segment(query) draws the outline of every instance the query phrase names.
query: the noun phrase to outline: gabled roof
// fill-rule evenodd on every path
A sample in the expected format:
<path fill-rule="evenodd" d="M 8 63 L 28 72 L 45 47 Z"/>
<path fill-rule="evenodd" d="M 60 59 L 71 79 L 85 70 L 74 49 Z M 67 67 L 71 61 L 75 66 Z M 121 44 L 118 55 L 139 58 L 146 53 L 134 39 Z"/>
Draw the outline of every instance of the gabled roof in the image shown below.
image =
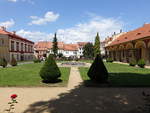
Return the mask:
<path fill-rule="evenodd" d="M 139 28 L 132 31 L 130 31 L 120 36 L 110 43 L 108 46 L 118 45 L 119 44 L 131 41 L 136 40 L 143 38 L 148 37 L 150 36 L 150 24 L 144 24 L 143 26 Z"/>

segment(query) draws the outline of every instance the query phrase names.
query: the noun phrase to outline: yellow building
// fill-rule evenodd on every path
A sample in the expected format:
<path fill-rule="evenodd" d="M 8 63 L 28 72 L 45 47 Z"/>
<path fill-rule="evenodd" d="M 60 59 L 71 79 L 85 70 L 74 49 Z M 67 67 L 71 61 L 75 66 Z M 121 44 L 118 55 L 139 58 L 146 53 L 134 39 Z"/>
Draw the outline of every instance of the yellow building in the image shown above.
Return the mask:
<path fill-rule="evenodd" d="M 33 58 L 33 48 L 34 42 L 33 42 L 21 37 L 21 36 L 16 35 L 15 32 L 11 32 L 5 31 L 7 30 L 3 27 L 1 27 L 0 30 L 0 59 L 5 58 L 8 62 L 11 61 L 12 57 L 14 57 L 17 61 L 32 60 Z"/>
<path fill-rule="evenodd" d="M 150 24 L 144 24 L 143 26 L 139 28 L 132 31 L 130 31 L 121 35 L 118 37 L 113 41 L 105 47 L 107 56 L 112 58 L 115 61 L 128 62 L 132 59 L 136 59 L 138 61 L 140 59 L 144 59 L 146 62 L 146 64 L 150 64 Z"/>

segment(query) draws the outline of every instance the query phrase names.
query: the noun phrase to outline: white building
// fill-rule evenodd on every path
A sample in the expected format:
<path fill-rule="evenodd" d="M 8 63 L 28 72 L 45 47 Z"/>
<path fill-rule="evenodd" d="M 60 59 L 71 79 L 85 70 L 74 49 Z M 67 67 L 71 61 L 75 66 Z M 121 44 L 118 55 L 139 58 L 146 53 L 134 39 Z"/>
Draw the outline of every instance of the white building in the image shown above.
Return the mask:
<path fill-rule="evenodd" d="M 58 54 L 60 54 L 60 53 L 64 56 L 68 58 L 69 57 L 74 57 L 81 58 L 79 57 L 83 56 L 83 48 L 86 43 L 87 45 L 87 42 L 79 42 L 75 44 L 66 44 L 63 42 L 58 42 Z M 42 59 L 43 57 L 47 57 L 48 55 L 53 53 L 52 48 L 53 43 L 52 42 L 44 41 L 46 42 L 42 41 L 44 42 L 39 42 L 34 45 L 34 53 L 36 57 Z"/>

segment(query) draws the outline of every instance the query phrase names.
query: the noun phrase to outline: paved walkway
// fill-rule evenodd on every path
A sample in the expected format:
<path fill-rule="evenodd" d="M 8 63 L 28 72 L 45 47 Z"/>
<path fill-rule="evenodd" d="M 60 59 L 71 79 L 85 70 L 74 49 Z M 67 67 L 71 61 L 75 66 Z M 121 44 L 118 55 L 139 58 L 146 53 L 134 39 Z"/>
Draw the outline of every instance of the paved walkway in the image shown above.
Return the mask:
<path fill-rule="evenodd" d="M 8 107 L 7 103 L 8 103 L 10 99 L 9 96 L 12 94 L 17 94 L 18 96 L 17 100 L 20 103 L 16 104 L 15 109 L 16 113 L 21 113 L 29 107 L 29 105 L 38 101 L 46 101 L 50 99 L 60 98 L 59 97 L 58 95 L 62 93 L 69 93 L 69 91 L 79 85 L 82 81 L 82 80 L 78 71 L 78 68 L 76 67 L 72 67 L 71 69 L 70 76 L 69 80 L 68 87 L 53 87 L 47 88 L 49 87 L 28 88 L 13 88 L 15 87 L 9 88 L 11 87 L 5 88 L 0 88 L 0 113 L 6 113 L 2 110 Z"/>

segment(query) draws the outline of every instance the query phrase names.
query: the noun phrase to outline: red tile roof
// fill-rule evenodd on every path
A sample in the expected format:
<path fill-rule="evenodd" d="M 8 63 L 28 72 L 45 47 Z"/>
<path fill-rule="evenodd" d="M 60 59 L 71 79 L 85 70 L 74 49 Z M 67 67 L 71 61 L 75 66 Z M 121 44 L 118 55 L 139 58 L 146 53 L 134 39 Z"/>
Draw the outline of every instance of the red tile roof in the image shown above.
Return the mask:
<path fill-rule="evenodd" d="M 18 39 L 24 41 L 34 44 L 35 43 L 22 37 L 11 32 L 5 31 L 7 30 L 0 29 L 0 34 L 8 35 L 12 38 Z"/>
<path fill-rule="evenodd" d="M 58 48 L 63 50 L 70 51 L 77 51 L 78 49 L 81 45 L 83 46 L 87 43 L 85 42 L 74 44 L 66 44 L 62 42 L 58 42 Z M 35 49 L 40 51 L 41 50 L 45 50 L 52 49 L 52 44 L 54 43 L 50 42 L 44 41 L 43 42 L 39 42 L 34 45 L 34 47 Z"/>
<path fill-rule="evenodd" d="M 79 47 L 78 44 L 64 44 L 64 50 L 71 51 L 77 51 Z"/>
<path fill-rule="evenodd" d="M 143 38 L 150 36 L 150 24 L 143 24 L 145 25 L 141 27 L 132 31 L 130 31 L 120 36 L 109 44 L 108 46 L 118 45 L 119 44 L 131 41 Z"/>

